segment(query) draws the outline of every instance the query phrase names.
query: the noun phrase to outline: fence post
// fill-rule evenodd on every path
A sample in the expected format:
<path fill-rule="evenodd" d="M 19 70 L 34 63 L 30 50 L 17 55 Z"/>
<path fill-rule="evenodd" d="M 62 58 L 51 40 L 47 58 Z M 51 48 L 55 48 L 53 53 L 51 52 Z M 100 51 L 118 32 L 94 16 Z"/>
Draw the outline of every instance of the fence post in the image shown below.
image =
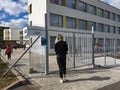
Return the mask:
<path fill-rule="evenodd" d="M 92 60 L 93 68 L 95 68 L 95 64 L 94 53 L 94 27 L 92 25 L 92 33 L 91 31 L 92 35 Z"/>
<path fill-rule="evenodd" d="M 114 55 L 115 65 L 116 63 L 116 56 L 115 58 L 116 50 L 116 39 L 114 39 Z"/>
<path fill-rule="evenodd" d="M 45 58 L 45 74 L 46 76 L 49 72 L 49 66 L 48 53 L 48 34 L 47 21 L 47 14 L 45 14 L 45 35 L 47 39 L 47 44 L 45 50 L 46 50 L 45 55 L 46 53 Z"/>
<path fill-rule="evenodd" d="M 104 37 L 104 66 L 106 66 L 106 47 L 105 42 L 106 44 L 106 39 Z"/>
<path fill-rule="evenodd" d="M 75 33 L 73 33 L 73 66 L 75 69 L 75 51 L 76 47 L 75 49 L 76 45 L 75 47 L 75 40 L 76 42 L 75 37 Z"/>

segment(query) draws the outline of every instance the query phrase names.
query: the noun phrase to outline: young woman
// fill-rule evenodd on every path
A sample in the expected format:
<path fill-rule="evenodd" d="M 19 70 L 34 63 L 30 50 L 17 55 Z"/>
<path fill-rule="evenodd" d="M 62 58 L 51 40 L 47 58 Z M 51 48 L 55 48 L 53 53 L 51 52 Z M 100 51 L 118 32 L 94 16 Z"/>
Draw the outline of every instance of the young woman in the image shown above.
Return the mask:
<path fill-rule="evenodd" d="M 68 49 L 68 47 L 65 41 L 63 41 L 63 36 L 60 34 L 58 34 L 55 41 L 55 50 L 57 57 L 57 62 L 59 69 L 60 82 L 63 83 L 64 80 L 65 82 L 66 76 L 66 56 Z"/>

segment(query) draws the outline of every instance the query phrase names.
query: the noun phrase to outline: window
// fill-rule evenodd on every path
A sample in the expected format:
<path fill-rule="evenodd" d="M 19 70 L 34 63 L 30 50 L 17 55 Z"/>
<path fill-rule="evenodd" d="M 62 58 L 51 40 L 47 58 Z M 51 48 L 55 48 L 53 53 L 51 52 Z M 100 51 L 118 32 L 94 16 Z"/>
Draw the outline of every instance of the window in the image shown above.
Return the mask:
<path fill-rule="evenodd" d="M 115 26 L 111 26 L 111 28 L 110 32 L 112 33 L 116 33 L 116 27 Z"/>
<path fill-rule="evenodd" d="M 95 15 L 96 13 L 96 7 L 91 5 L 88 5 L 88 13 Z"/>
<path fill-rule="evenodd" d="M 31 3 L 28 9 L 28 13 L 31 14 L 32 12 L 32 5 Z"/>
<path fill-rule="evenodd" d="M 110 25 L 104 25 L 104 32 L 109 33 L 110 31 Z"/>
<path fill-rule="evenodd" d="M 66 27 L 69 28 L 75 28 L 76 26 L 76 22 L 75 24 L 76 20 L 74 18 L 68 17 L 66 19 Z"/>
<path fill-rule="evenodd" d="M 97 11 L 98 16 L 103 17 L 103 9 L 98 8 Z"/>
<path fill-rule="evenodd" d="M 62 16 L 54 14 L 50 14 L 50 25 L 53 26 L 62 27 Z"/>
<path fill-rule="evenodd" d="M 30 21 L 29 26 L 32 26 L 32 21 Z"/>
<path fill-rule="evenodd" d="M 27 30 L 25 30 L 24 33 L 27 33 Z"/>
<path fill-rule="evenodd" d="M 97 23 L 97 31 L 99 32 L 103 32 L 103 24 L 99 23 Z"/>
<path fill-rule="evenodd" d="M 117 39 L 117 45 L 119 48 L 120 44 L 120 39 Z"/>
<path fill-rule="evenodd" d="M 79 27 L 78 25 L 79 29 L 82 29 L 86 30 L 87 25 L 87 21 L 83 20 L 79 20 Z"/>
<path fill-rule="evenodd" d="M 50 0 L 51 3 L 54 3 L 60 5 L 62 4 L 62 0 Z"/>
<path fill-rule="evenodd" d="M 120 35 L 120 26 L 118 30 L 118 31 Z"/>
<path fill-rule="evenodd" d="M 110 12 L 109 11 L 105 11 L 104 13 L 104 17 L 108 19 L 110 19 Z"/>
<path fill-rule="evenodd" d="M 117 29 L 116 34 L 120 34 L 120 27 L 117 27 Z"/>
<path fill-rule="evenodd" d="M 66 0 L 66 6 L 70 8 L 75 8 L 75 0 Z"/>
<path fill-rule="evenodd" d="M 95 32 L 96 30 L 96 23 L 94 22 L 89 22 L 89 28 L 87 29 L 92 30 L 92 25 L 94 29 Z"/>
<path fill-rule="evenodd" d="M 23 34 L 23 31 L 20 31 L 20 34 Z"/>
<path fill-rule="evenodd" d="M 79 1 L 78 4 L 78 10 L 85 12 L 87 11 L 87 4 Z"/>
<path fill-rule="evenodd" d="M 120 22 L 120 15 L 117 15 L 117 21 Z"/>
<path fill-rule="evenodd" d="M 55 42 L 56 36 L 50 36 L 50 49 L 54 49 L 55 45 Z"/>
<path fill-rule="evenodd" d="M 114 20 L 115 22 L 116 18 L 115 13 L 111 13 L 111 20 Z"/>

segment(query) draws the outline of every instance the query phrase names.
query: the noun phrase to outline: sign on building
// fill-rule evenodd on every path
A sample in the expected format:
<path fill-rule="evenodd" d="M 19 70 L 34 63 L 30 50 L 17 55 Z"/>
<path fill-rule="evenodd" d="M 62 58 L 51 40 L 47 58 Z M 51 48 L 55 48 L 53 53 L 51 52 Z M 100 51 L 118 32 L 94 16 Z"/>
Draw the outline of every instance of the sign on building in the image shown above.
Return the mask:
<path fill-rule="evenodd" d="M 27 29 L 27 35 L 30 36 L 45 36 L 45 28 L 37 26 L 28 26 Z"/>
<path fill-rule="evenodd" d="M 43 46 L 47 46 L 48 45 L 48 41 L 47 37 L 43 36 L 45 37 L 41 37 L 41 45 Z"/>

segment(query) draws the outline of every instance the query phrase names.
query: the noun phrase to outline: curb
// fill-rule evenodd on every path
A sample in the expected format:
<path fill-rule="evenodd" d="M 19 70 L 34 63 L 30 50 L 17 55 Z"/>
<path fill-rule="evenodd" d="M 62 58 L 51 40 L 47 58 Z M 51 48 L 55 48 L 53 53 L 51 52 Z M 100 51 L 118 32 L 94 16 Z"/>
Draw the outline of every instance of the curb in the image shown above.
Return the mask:
<path fill-rule="evenodd" d="M 13 83 L 2 90 L 11 90 L 19 86 L 25 85 L 29 83 L 25 80 L 19 81 L 21 80 L 17 81 Z"/>

